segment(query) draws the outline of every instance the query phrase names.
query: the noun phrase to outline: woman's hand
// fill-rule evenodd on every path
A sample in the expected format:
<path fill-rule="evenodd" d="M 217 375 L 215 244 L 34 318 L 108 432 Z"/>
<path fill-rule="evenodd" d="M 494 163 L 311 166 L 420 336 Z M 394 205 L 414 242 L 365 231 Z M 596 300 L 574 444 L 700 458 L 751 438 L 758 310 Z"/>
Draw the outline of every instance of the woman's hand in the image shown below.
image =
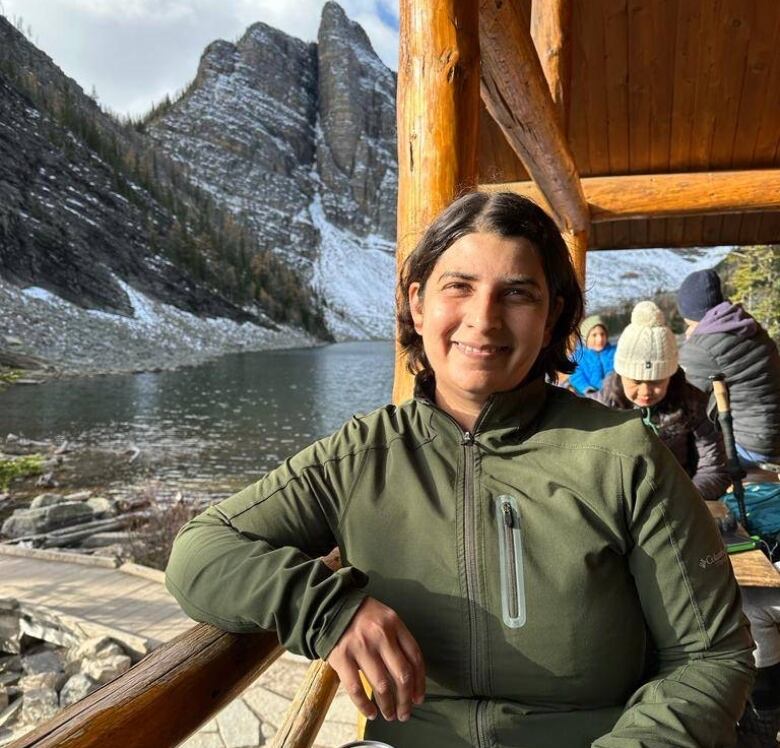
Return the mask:
<path fill-rule="evenodd" d="M 360 670 L 372 686 L 375 700 L 385 720 L 407 721 L 410 717 L 412 705 L 423 703 L 425 687 L 425 666 L 419 646 L 405 625 L 392 609 L 369 597 L 362 604 L 328 657 L 327 662 L 337 673 L 343 686 L 358 709 L 368 719 L 373 720 L 377 715 L 376 705 L 368 699 L 359 676 Z"/>

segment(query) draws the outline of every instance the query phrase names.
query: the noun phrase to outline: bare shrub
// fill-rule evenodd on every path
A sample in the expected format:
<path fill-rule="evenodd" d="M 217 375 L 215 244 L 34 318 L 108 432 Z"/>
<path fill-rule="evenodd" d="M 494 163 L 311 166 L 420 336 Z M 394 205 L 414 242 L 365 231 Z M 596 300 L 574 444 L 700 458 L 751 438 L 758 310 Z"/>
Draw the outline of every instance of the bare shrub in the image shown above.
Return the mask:
<path fill-rule="evenodd" d="M 201 506 L 186 502 L 181 498 L 172 502 L 152 498 L 145 515 L 132 525 L 130 531 L 130 551 L 135 562 L 163 571 L 167 563 L 173 541 L 180 528 L 202 510 Z"/>

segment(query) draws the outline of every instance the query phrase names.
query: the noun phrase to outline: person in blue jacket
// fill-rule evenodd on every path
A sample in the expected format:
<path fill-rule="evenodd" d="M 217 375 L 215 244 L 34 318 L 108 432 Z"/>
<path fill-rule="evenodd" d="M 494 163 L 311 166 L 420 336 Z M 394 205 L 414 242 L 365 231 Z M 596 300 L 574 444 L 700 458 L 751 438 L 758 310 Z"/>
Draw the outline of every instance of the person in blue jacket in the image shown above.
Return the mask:
<path fill-rule="evenodd" d="M 574 391 L 581 395 L 592 393 L 601 389 L 604 378 L 614 370 L 614 359 L 616 346 L 609 342 L 607 327 L 602 317 L 598 315 L 591 315 L 584 320 L 580 327 L 580 334 L 583 342 L 574 352 L 572 359 L 577 365 L 575 372 L 569 377 L 568 384 Z"/>

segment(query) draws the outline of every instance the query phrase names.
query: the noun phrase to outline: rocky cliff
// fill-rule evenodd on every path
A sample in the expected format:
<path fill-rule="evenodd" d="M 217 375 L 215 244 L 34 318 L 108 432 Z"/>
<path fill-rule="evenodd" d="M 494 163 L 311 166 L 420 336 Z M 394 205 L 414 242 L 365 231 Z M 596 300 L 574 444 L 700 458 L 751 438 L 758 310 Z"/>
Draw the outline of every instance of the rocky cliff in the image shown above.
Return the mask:
<path fill-rule="evenodd" d="M 349 19 L 334 1 L 324 5 L 317 43 L 307 44 L 259 22 L 251 26 L 236 44 L 216 40 L 204 52 L 195 79 L 178 101 L 147 124 L 148 133 L 172 159 L 187 166 L 190 179 L 251 224 L 262 246 L 272 251 L 301 271 L 323 297 L 329 328 L 339 337 L 391 337 L 397 178 L 395 127 L 395 75 L 377 58 L 364 31 Z"/>
<path fill-rule="evenodd" d="M 167 158 L 150 138 L 105 112 L 47 57 L 0 15 L 0 279 L 34 291 L 37 299 L 64 299 L 79 308 L 139 321 L 140 309 L 151 305 L 163 315 L 191 314 L 195 330 L 198 320 L 219 319 L 276 329 L 276 324 L 299 326 L 313 334 L 327 337 L 319 300 L 299 274 L 260 245 L 249 226 L 188 179 L 186 167 Z M 244 346 L 264 347 L 272 342 L 264 331 L 232 335 Z M 12 325 L 8 315 L 0 315 L 0 333 L 14 337 L 29 326 Z M 49 353 L 31 341 L 27 353 L 46 358 Z M 148 346 L 150 357 L 164 354 L 156 340 Z M 75 353 L 57 360 L 66 366 L 78 364 Z M 66 341 L 66 348 L 80 348 L 83 340 Z M 17 309 L 16 319 L 23 321 L 27 312 Z M 297 332 L 288 331 L 289 340 L 301 338 Z"/>
<path fill-rule="evenodd" d="M 112 143 L 118 152 L 132 146 L 134 138 L 103 113 L 48 57 L 31 45 L 10 23 L 0 16 L 0 243 L 0 275 L 19 285 L 42 287 L 81 307 L 133 316 L 133 308 L 122 282 L 181 309 L 203 316 L 225 316 L 246 321 L 253 316 L 194 280 L 186 272 L 152 250 L 149 226 L 170 226 L 174 217 L 139 185 L 129 181 L 41 103 L 45 101 L 67 109 L 71 121 L 89 122 L 93 138 Z M 24 91 L 36 91 L 35 99 Z M 124 195 L 132 190 L 133 201 Z"/>

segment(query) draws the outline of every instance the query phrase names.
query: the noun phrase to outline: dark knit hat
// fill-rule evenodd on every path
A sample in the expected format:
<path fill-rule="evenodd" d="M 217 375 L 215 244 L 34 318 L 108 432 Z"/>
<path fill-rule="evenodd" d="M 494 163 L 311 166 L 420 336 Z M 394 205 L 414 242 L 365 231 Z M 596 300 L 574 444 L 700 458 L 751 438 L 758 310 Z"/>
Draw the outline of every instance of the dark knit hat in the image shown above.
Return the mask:
<path fill-rule="evenodd" d="M 689 320 L 700 321 L 709 310 L 723 301 L 720 278 L 714 270 L 710 269 L 693 272 L 688 275 L 681 284 L 677 295 L 678 307 L 682 317 Z"/>

